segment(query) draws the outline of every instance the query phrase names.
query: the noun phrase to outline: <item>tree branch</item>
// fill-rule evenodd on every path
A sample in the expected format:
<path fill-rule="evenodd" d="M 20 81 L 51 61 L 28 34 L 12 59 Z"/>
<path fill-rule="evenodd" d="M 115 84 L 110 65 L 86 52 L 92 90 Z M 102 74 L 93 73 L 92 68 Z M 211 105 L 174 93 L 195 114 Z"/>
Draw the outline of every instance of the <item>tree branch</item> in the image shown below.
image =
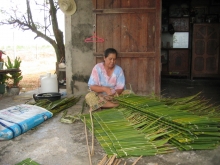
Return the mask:
<path fill-rule="evenodd" d="M 24 31 L 29 30 L 30 30 L 36 34 L 36 35 L 35 39 L 39 37 L 44 39 L 48 42 L 54 47 L 58 61 L 63 57 L 65 57 L 65 48 L 63 38 L 63 33 L 59 28 L 57 19 L 57 15 L 58 5 L 57 1 L 51 0 L 49 0 L 49 5 L 41 3 L 43 4 L 41 6 L 36 0 L 34 5 L 41 7 L 40 10 L 38 7 L 39 13 L 40 11 L 39 17 L 43 10 L 44 13 L 41 19 L 45 21 L 40 21 L 43 23 L 42 24 L 38 22 L 34 22 L 34 19 L 32 13 L 31 5 L 33 4 L 31 0 L 26 0 L 26 13 L 23 11 L 19 11 L 20 8 L 16 6 L 11 10 L 7 8 L 5 10 L 1 10 L 1 13 L 7 16 L 7 20 L 2 20 L 0 21 L 0 25 L 14 25 L 14 27 L 18 27 Z M 52 28 L 54 39 L 45 33 L 49 32 L 49 34 L 51 34 L 50 29 Z M 50 9 L 48 13 L 48 8 Z"/>

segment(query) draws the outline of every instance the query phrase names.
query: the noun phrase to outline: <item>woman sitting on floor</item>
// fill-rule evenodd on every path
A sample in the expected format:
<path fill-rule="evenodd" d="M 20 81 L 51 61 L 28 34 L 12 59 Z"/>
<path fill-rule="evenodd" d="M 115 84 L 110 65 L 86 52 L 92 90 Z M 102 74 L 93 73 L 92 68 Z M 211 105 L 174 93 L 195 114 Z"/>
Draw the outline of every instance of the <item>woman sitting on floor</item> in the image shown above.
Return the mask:
<path fill-rule="evenodd" d="M 108 100 L 106 96 L 109 96 L 120 95 L 123 91 L 125 87 L 125 79 L 123 71 L 121 67 L 117 65 L 116 64 L 117 52 L 114 48 L 109 48 L 105 50 L 104 55 L 104 62 L 99 63 L 95 65 L 92 71 L 88 84 L 89 88 L 91 92 L 87 94 L 85 98 L 87 103 L 90 106 L 90 110 L 95 110 L 101 107 L 105 108 L 109 108 L 116 107 L 119 105 L 116 103 L 114 103 Z"/>

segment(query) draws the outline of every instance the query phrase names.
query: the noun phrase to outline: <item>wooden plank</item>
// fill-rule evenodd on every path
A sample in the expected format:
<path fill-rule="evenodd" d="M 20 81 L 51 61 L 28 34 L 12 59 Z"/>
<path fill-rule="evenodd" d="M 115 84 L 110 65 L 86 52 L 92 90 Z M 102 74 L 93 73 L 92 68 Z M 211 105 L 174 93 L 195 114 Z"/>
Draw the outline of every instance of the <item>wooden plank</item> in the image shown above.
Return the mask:
<path fill-rule="evenodd" d="M 131 22 L 130 25 L 129 42 L 129 51 L 132 52 L 139 52 L 138 48 L 139 42 L 140 44 L 139 37 L 139 29 L 141 28 L 140 23 L 140 15 L 138 14 L 130 14 L 131 21 L 129 22 Z"/>
<path fill-rule="evenodd" d="M 145 58 L 138 58 L 138 62 L 137 73 L 138 74 L 137 83 L 136 83 L 138 88 L 137 93 L 138 94 L 142 94 L 146 93 L 147 89 L 146 82 L 149 77 L 148 76 L 146 73 L 147 63 L 147 59 Z"/>
<path fill-rule="evenodd" d="M 16 69 L 10 70 L 12 69 L 3 69 L 5 70 L 0 70 L 0 74 L 14 73 L 22 71 L 20 69 Z"/>
<path fill-rule="evenodd" d="M 104 20 L 103 18 L 103 25 L 105 25 L 101 28 L 103 28 L 102 30 L 104 34 L 105 37 L 104 48 L 105 49 L 112 47 L 113 45 L 112 46 L 113 40 L 113 23 L 112 25 L 113 19 L 113 15 L 106 15 Z"/>
<path fill-rule="evenodd" d="M 133 91 L 136 92 L 138 90 L 137 83 L 138 78 L 137 69 L 139 64 L 138 63 L 138 58 L 128 58 L 130 59 L 129 70 L 130 76 L 130 80 L 131 81 L 127 82 L 127 88 L 130 88 L 129 84 L 130 82 Z"/>
<path fill-rule="evenodd" d="M 121 0 L 121 7 L 124 8 L 130 8 L 130 1 L 133 1 L 131 0 Z"/>
<path fill-rule="evenodd" d="M 116 9 L 96 9 L 92 11 L 95 12 L 97 14 L 118 14 L 122 13 L 120 14 L 127 13 L 154 13 L 157 11 L 153 8 L 139 8 L 141 9 L 137 8 L 120 8 Z"/>
<path fill-rule="evenodd" d="M 97 0 L 92 0 L 93 6 L 93 10 L 97 8 L 97 3 L 96 5 Z"/>
<path fill-rule="evenodd" d="M 156 0 L 139 0 L 139 6 L 143 8 L 156 8 Z"/>
<path fill-rule="evenodd" d="M 104 7 L 104 1 L 102 0 L 96 0 L 96 8 L 99 9 L 103 9 Z"/>
<path fill-rule="evenodd" d="M 139 39 L 138 50 L 141 52 L 146 52 L 147 50 L 147 45 L 146 47 L 147 43 L 147 22 L 146 24 L 147 20 L 147 14 L 140 14 L 140 20 L 141 18 L 140 22 L 141 21 L 139 26 L 140 28 L 138 29 L 139 33 Z"/>
<path fill-rule="evenodd" d="M 124 58 L 127 57 L 144 58 L 143 57 L 147 58 L 145 57 L 150 58 L 155 58 L 155 52 L 119 52 L 118 50 L 119 55 L 118 53 L 118 57 L 119 57 L 123 58 L 124 56 Z M 104 54 L 101 52 L 95 52 L 97 53 L 93 53 L 93 55 L 99 57 L 97 56 L 101 56 Z"/>
<path fill-rule="evenodd" d="M 121 18 L 119 14 L 113 14 L 115 15 L 111 15 L 113 16 L 113 21 L 112 23 L 113 27 L 112 38 L 113 44 L 112 42 L 113 48 L 115 48 L 118 52 L 122 51 L 120 50 L 121 42 L 121 38 L 120 40 L 121 32 Z"/>
<path fill-rule="evenodd" d="M 130 33 L 129 35 L 130 29 L 129 30 L 130 24 L 130 14 L 121 14 L 121 50 L 120 48 L 121 52 L 129 52 L 129 37 Z"/>
<path fill-rule="evenodd" d="M 136 86 L 136 80 L 134 78 L 136 77 L 133 77 L 134 73 L 135 71 L 136 73 L 136 70 L 132 68 L 131 64 L 133 64 L 131 63 L 135 60 L 131 61 L 133 60 L 130 58 L 123 58 L 122 62 L 121 60 L 121 65 L 124 71 L 126 82 L 126 88 L 129 89 L 130 89 L 130 85 L 129 85 L 130 83 L 132 88 L 135 92 L 136 88 L 135 88 Z"/>
<path fill-rule="evenodd" d="M 131 0 L 130 3 L 130 8 L 139 8 L 139 0 Z"/>
<path fill-rule="evenodd" d="M 103 28 L 105 27 L 105 25 L 103 21 L 104 19 L 105 21 L 105 16 L 101 15 L 96 15 L 96 30 L 97 36 L 105 39 L 105 36 Z M 94 43 L 96 46 L 96 50 L 94 51 L 98 52 L 102 52 L 103 54 L 104 50 L 104 43 Z"/>
<path fill-rule="evenodd" d="M 147 42 L 148 40 L 147 45 L 147 51 L 152 52 L 156 51 L 155 50 L 155 30 L 156 28 L 155 24 L 156 20 L 155 22 L 156 16 L 155 18 L 155 13 L 149 13 L 148 16 L 148 22 L 147 27 L 148 25 L 147 30 Z"/>
<path fill-rule="evenodd" d="M 116 64 L 120 66 L 121 66 L 121 58 L 117 57 Z"/>
<path fill-rule="evenodd" d="M 112 9 L 113 7 L 113 0 L 105 0 L 104 3 L 105 3 L 104 6 L 105 9 Z"/>
<path fill-rule="evenodd" d="M 113 8 L 121 8 L 121 0 L 113 0 Z"/>
<path fill-rule="evenodd" d="M 155 67 L 154 65 L 155 73 L 154 80 L 155 90 L 155 94 L 159 96 L 160 95 L 161 87 L 161 53 L 160 55 L 161 49 L 161 11 L 162 1 L 158 0 L 155 1 L 156 6 L 156 10 L 157 12 L 155 13 L 156 19 L 154 19 L 158 21 L 155 21 Z"/>
<path fill-rule="evenodd" d="M 153 58 L 147 58 L 146 74 L 147 75 L 146 84 L 146 93 L 150 94 L 155 93 L 155 74 L 156 76 L 155 69 L 155 59 Z"/>
<path fill-rule="evenodd" d="M 146 7 L 151 8 L 156 8 L 156 2 L 159 0 L 155 1 L 157 0 L 148 0 L 146 1 L 147 5 Z M 161 0 L 161 1 L 162 1 L 163 0 Z"/>
<path fill-rule="evenodd" d="M 141 9 L 141 7 L 144 8 L 148 7 L 147 2 L 146 0 L 139 0 L 139 5 Z"/>
<path fill-rule="evenodd" d="M 104 62 L 103 57 L 100 57 L 96 58 L 96 64 L 102 62 Z"/>
<path fill-rule="evenodd" d="M 128 82 L 129 84 L 131 82 L 130 71 L 131 67 L 130 69 L 130 58 L 123 58 L 121 61 L 121 66 L 124 72 L 125 77 L 126 81 L 126 86 Z"/>

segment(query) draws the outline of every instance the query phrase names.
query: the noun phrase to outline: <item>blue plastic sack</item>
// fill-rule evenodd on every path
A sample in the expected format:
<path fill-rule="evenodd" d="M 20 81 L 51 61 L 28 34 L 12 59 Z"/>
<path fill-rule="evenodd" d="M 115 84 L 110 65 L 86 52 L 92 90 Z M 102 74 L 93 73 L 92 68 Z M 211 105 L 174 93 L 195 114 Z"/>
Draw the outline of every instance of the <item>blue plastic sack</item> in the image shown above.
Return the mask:
<path fill-rule="evenodd" d="M 23 104 L 19 104 L 21 105 L 14 106 L 1 110 L 0 111 L 0 140 L 8 140 L 18 136 L 23 133 L 24 133 L 42 123 L 46 120 L 52 117 L 53 115 L 51 112 L 41 107 L 33 105 Z"/>

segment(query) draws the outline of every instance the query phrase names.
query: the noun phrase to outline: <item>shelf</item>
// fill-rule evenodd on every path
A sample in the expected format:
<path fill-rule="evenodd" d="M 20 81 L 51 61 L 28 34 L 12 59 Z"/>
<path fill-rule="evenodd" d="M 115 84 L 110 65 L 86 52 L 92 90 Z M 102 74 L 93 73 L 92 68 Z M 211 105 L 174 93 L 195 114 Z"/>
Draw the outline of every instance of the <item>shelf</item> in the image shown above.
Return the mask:
<path fill-rule="evenodd" d="M 22 71 L 19 69 L 3 69 L 5 70 L 0 70 L 0 74 L 14 73 Z"/>

